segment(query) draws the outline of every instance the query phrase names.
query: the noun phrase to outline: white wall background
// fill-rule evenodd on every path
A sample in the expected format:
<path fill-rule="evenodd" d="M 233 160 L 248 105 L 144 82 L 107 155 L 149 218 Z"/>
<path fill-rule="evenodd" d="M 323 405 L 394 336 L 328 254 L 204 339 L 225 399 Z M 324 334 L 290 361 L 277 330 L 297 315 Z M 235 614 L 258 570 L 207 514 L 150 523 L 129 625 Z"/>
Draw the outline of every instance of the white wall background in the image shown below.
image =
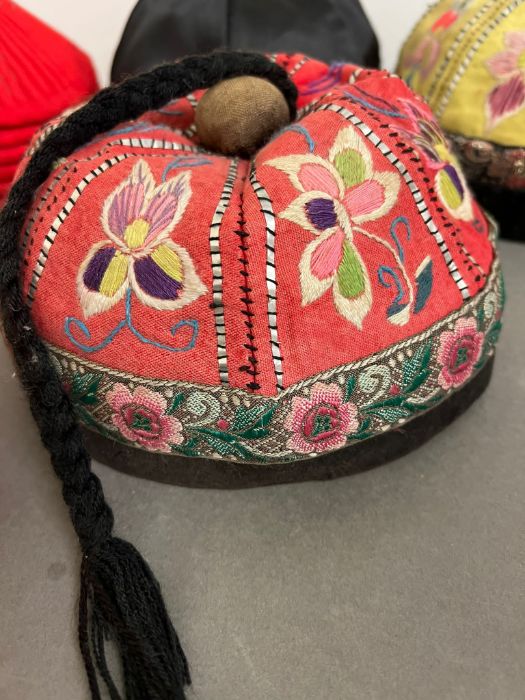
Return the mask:
<path fill-rule="evenodd" d="M 101 84 L 107 83 L 113 55 L 129 13 L 135 4 L 135 0 L 89 0 L 82 2 L 71 0 L 16 0 L 20 4 L 56 28 L 78 44 L 90 55 L 96 66 Z M 431 2 L 427 0 L 360 0 L 375 28 L 381 43 L 383 64 L 386 68 L 393 69 L 396 63 L 397 55 L 402 42 L 417 20 Z M 315 2 L 315 0 L 299 0 L 303 2 Z"/>

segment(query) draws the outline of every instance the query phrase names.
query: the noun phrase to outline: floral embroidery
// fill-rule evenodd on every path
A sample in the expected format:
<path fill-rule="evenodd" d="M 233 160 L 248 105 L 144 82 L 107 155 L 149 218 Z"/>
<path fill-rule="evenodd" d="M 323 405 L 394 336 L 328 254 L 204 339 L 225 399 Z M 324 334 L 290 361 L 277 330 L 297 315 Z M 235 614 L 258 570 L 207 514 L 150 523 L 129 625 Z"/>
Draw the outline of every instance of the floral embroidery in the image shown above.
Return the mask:
<path fill-rule="evenodd" d="M 443 34 L 449 30 L 457 21 L 468 6 L 471 0 L 457 0 L 452 6 L 442 13 L 423 36 L 412 52 L 408 54 L 402 64 L 402 71 L 408 84 L 412 86 L 415 77 L 419 75 L 421 80 L 426 80 L 435 68 L 441 52 L 441 41 Z"/>
<path fill-rule="evenodd" d="M 291 404 L 291 409 L 284 422 L 284 427 L 292 433 L 287 442 L 287 447 L 291 450 L 298 453 L 309 453 L 335 449 L 342 446 L 346 443 L 348 434 L 356 432 L 359 424 L 357 418 L 357 406 L 352 403 L 344 403 L 341 388 L 336 384 L 325 384 L 318 381 L 312 388 L 308 398 L 300 396 L 293 397 Z"/>
<path fill-rule="evenodd" d="M 489 71 L 498 82 L 488 95 L 486 104 L 487 116 L 487 126 L 489 130 L 493 129 L 500 121 L 515 114 L 525 107 L 525 31 L 514 31 L 506 33 L 504 39 L 505 49 L 488 60 L 486 65 Z"/>
<path fill-rule="evenodd" d="M 163 382 L 117 373 L 50 345 L 51 357 L 83 424 L 107 437 L 150 450 L 175 453 L 187 456 L 237 460 L 252 463 L 284 462 L 335 449 L 381 434 L 406 422 L 437 405 L 466 383 L 492 357 L 501 329 L 501 310 L 504 303 L 504 290 L 497 264 L 483 291 L 463 308 L 418 336 L 394 345 L 376 356 L 373 361 L 360 361 L 328 371 L 286 389 L 275 399 L 223 387 L 205 387 L 183 382 Z"/>
<path fill-rule="evenodd" d="M 303 306 L 313 303 L 331 288 L 335 307 L 340 314 L 360 328 L 372 305 L 372 291 L 368 272 L 354 241 L 354 232 L 369 233 L 360 228 L 360 224 L 385 216 L 395 204 L 400 186 L 400 179 L 397 173 L 385 171 L 374 171 L 370 153 L 364 141 L 351 126 L 340 131 L 330 151 L 328 161 L 314 154 L 283 156 L 266 163 L 286 173 L 294 187 L 301 193 L 279 216 L 296 223 L 315 236 L 315 240 L 306 246 L 300 264 L 300 278 Z"/>
<path fill-rule="evenodd" d="M 183 441 L 182 426 L 179 420 L 173 416 L 167 414 L 167 401 L 160 395 L 144 387 L 138 387 L 132 392 L 124 385 L 118 382 L 106 396 L 106 400 L 113 411 L 112 422 L 125 439 L 151 450 L 166 452 L 171 451 L 171 445 L 180 445 Z"/>
<path fill-rule="evenodd" d="M 158 309 L 174 310 L 183 307 L 196 299 L 207 290 L 195 271 L 194 265 L 187 251 L 170 239 L 170 233 L 181 220 L 191 195 L 190 172 L 184 172 L 157 187 L 146 161 L 140 160 L 126 179 L 109 195 L 104 204 L 101 221 L 109 241 L 102 241 L 94 245 L 79 269 L 77 284 L 80 301 L 86 317 L 108 310 L 124 297 L 130 288 L 143 304 Z"/>
<path fill-rule="evenodd" d="M 441 336 L 437 358 L 442 367 L 438 380 L 439 385 L 446 390 L 461 385 L 469 379 L 481 354 L 483 345 L 483 333 L 478 332 L 475 318 L 460 318 L 456 323 L 453 331 L 445 331 Z"/>
<path fill-rule="evenodd" d="M 474 216 L 471 195 L 464 175 L 457 159 L 450 149 L 444 134 L 435 120 L 421 109 L 415 101 L 405 99 L 400 100 L 404 105 L 409 118 L 410 129 L 397 128 L 398 130 L 408 135 L 424 154 L 427 164 L 435 173 L 436 189 L 441 200 L 451 215 L 461 220 L 470 221 Z"/>

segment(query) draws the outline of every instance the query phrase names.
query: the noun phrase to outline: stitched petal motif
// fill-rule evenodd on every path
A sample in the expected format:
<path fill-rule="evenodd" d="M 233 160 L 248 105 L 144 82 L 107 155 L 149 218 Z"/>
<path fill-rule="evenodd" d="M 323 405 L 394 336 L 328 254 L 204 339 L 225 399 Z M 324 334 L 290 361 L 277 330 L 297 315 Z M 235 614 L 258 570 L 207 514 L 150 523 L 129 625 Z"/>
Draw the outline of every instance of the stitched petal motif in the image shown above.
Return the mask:
<path fill-rule="evenodd" d="M 324 192 L 318 191 L 311 191 L 299 195 L 286 209 L 279 214 L 279 218 L 284 218 L 297 224 L 304 229 L 316 235 L 336 225 L 340 212 L 336 202 L 327 196 Z"/>
<path fill-rule="evenodd" d="M 363 182 L 371 177 L 373 171 L 372 158 L 367 145 L 359 135 L 354 127 L 349 127 L 341 130 L 338 134 L 329 154 L 330 163 L 333 163 L 344 183 L 345 187 L 351 187 Z"/>
<path fill-rule="evenodd" d="M 276 168 L 286 173 L 294 187 L 301 192 L 316 191 L 322 192 L 335 198 L 340 197 L 344 194 L 345 185 L 336 168 L 328 161 L 318 156 L 294 154 L 290 156 L 279 157 L 271 160 L 265 164 Z"/>
<path fill-rule="evenodd" d="M 339 196 L 339 181 L 329 169 L 325 165 L 321 165 L 314 163 L 305 163 L 298 169 L 298 178 L 305 191 L 314 190 L 319 190 L 325 192 L 335 199 Z"/>
<path fill-rule="evenodd" d="M 105 231 L 109 238 L 114 241 L 116 245 L 124 246 L 124 235 L 127 227 L 140 217 L 147 201 L 155 186 L 154 180 L 146 161 L 140 160 L 134 167 L 128 177 L 108 196 L 104 204 L 101 220 Z"/>
<path fill-rule="evenodd" d="M 489 70 L 495 78 L 506 78 L 511 74 L 516 72 L 517 67 L 517 57 L 516 52 L 510 50 L 508 51 L 503 51 L 497 54 L 486 61 L 486 64 Z"/>
<path fill-rule="evenodd" d="M 472 200 L 466 181 L 459 167 L 455 167 L 449 163 L 436 174 L 436 186 L 440 199 L 454 217 L 460 219 L 468 221 L 472 219 L 473 215 Z"/>
<path fill-rule="evenodd" d="M 385 196 L 385 191 L 381 184 L 375 180 L 368 180 L 348 190 L 344 198 L 344 202 L 352 219 L 356 221 L 361 220 L 378 209 L 384 204 Z"/>
<path fill-rule="evenodd" d="M 504 83 L 496 86 L 489 94 L 487 102 L 487 111 L 489 128 L 493 128 L 498 123 L 505 118 L 517 112 L 525 106 L 525 81 L 522 74 L 516 74 Z"/>
<path fill-rule="evenodd" d="M 367 181 L 347 192 L 344 199 L 351 219 L 357 223 L 361 223 L 365 221 L 375 220 L 387 214 L 396 203 L 399 191 L 400 181 L 396 173 L 384 172 L 374 173 L 373 179 Z"/>
<path fill-rule="evenodd" d="M 180 308 L 193 301 L 203 294 L 207 290 L 196 273 L 194 265 L 187 251 L 170 240 L 155 247 L 152 253 L 143 256 L 133 261 L 129 270 L 130 282 L 135 293 L 143 304 L 157 309 L 171 310 Z"/>
<path fill-rule="evenodd" d="M 123 297 L 128 285 L 128 257 L 109 243 L 102 241 L 93 247 L 80 268 L 77 277 L 77 288 L 81 305 L 86 318 L 92 315 L 109 309 Z"/>
<path fill-rule="evenodd" d="M 344 232 L 339 229 L 327 238 L 319 242 L 317 246 L 313 249 L 311 257 L 311 271 L 319 280 L 323 280 L 334 275 L 343 258 L 343 245 L 345 238 Z"/>
<path fill-rule="evenodd" d="M 339 313 L 361 329 L 363 321 L 372 306 L 372 296 L 369 276 L 362 259 L 357 250 L 349 243 L 345 241 L 342 262 L 334 279 L 333 290 L 334 303 Z"/>
<path fill-rule="evenodd" d="M 518 54 L 525 51 L 525 31 L 511 31 L 506 34 L 505 39 L 505 45 L 510 49 Z"/>
<path fill-rule="evenodd" d="M 170 232 L 182 218 L 191 194 L 190 183 L 191 171 L 186 171 L 156 188 L 149 201 L 143 216 L 144 220 L 151 225 L 145 243 L 157 242 L 168 237 Z"/>
<path fill-rule="evenodd" d="M 299 266 L 302 297 L 302 306 L 305 306 L 317 300 L 332 286 L 336 270 L 335 265 L 330 272 L 331 264 L 335 258 L 342 255 L 342 250 L 337 251 L 337 245 L 341 235 L 328 232 L 307 245 L 303 253 Z"/>

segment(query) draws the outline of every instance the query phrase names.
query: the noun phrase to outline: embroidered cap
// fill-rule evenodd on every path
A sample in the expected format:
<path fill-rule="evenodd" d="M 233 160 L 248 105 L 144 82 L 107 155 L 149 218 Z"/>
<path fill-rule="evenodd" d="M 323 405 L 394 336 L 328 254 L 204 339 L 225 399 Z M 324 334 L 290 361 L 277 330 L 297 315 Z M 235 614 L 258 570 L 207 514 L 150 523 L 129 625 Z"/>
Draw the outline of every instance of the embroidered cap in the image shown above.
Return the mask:
<path fill-rule="evenodd" d="M 397 72 L 418 92 L 424 96 L 459 154 L 468 178 L 475 186 L 481 201 L 502 220 L 502 234 L 524 239 L 525 204 L 525 0 L 442 0 L 431 7 L 416 26 L 403 47 Z"/>
<path fill-rule="evenodd" d="M 4 199 L 19 163 L 34 133 L 46 122 L 71 106 L 79 103 L 98 89 L 95 73 L 88 57 L 64 37 L 10 0 L 0 0 L 0 72 L 1 78 L 0 107 L 0 205 Z"/>
<path fill-rule="evenodd" d="M 495 227 L 472 197 L 461 170 L 428 106 L 396 76 L 346 65 L 334 68 L 300 55 L 278 55 L 274 62 L 253 54 L 222 53 L 184 59 L 100 93 L 89 104 L 55 125 L 28 163 L 1 216 L 0 277 L 4 325 L 44 441 L 50 451 L 83 550 L 79 626 L 81 647 L 93 698 L 99 698 L 99 678 L 113 688 L 105 660 L 104 637 L 115 639 L 122 657 L 127 698 L 182 698 L 190 673 L 151 572 L 132 545 L 112 536 L 112 516 L 85 449 L 115 466 L 165 480 L 194 485 L 234 486 L 336 476 L 404 453 L 433 434 L 466 408 L 488 383 L 501 322 L 503 288 L 494 244 Z M 281 91 L 289 112 L 289 123 L 261 143 L 250 160 L 203 149 L 195 129 L 195 116 L 205 89 L 241 75 L 267 80 Z M 227 87 L 233 129 L 241 110 L 251 110 Z M 253 119 L 264 121 L 272 99 L 259 105 Z M 72 410 L 85 432 L 83 441 Z"/>

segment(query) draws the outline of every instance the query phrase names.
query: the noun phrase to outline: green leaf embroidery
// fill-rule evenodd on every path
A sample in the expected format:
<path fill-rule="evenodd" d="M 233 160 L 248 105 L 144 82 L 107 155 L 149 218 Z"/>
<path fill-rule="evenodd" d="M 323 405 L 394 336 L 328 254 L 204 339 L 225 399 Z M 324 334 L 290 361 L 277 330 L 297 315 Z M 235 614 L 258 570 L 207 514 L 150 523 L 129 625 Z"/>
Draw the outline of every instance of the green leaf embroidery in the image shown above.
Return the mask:
<path fill-rule="evenodd" d="M 250 451 L 243 447 L 237 440 L 237 436 L 221 431 L 204 428 L 195 429 L 207 443 L 218 453 L 222 456 L 235 455 L 247 459 L 251 457 Z"/>
<path fill-rule="evenodd" d="M 496 344 L 498 341 L 502 328 L 502 324 L 500 320 L 494 322 L 488 331 L 485 338 L 485 345 L 487 349 Z"/>
<path fill-rule="evenodd" d="M 270 402 L 263 404 L 254 406 L 248 409 L 242 406 L 237 408 L 232 424 L 230 427 L 230 431 L 240 437 L 250 439 L 264 437 L 268 432 L 267 430 L 263 436 L 261 433 L 269 424 L 277 406 L 275 402 Z"/>
<path fill-rule="evenodd" d="M 362 410 L 366 412 L 373 412 L 376 408 L 391 407 L 395 407 L 400 406 L 405 402 L 405 397 L 398 394 L 382 401 L 364 407 Z"/>
<path fill-rule="evenodd" d="M 79 403 L 90 406 L 97 405 L 99 401 L 97 393 L 101 379 L 101 375 L 90 373 L 83 374 L 77 374 L 73 377 L 72 386 L 72 398 L 75 403 Z"/>
<path fill-rule="evenodd" d="M 494 322 L 487 332 L 484 340 L 483 349 L 480 357 L 475 366 L 476 370 L 481 368 L 485 364 L 487 355 L 491 349 L 497 342 L 502 329 L 502 324 L 499 320 Z"/>
<path fill-rule="evenodd" d="M 477 323 L 478 331 L 484 331 L 485 315 L 483 305 L 480 305 L 479 309 L 478 310 L 476 318 L 477 318 Z"/>
<path fill-rule="evenodd" d="M 418 347 L 411 358 L 406 359 L 403 364 L 403 373 L 402 386 L 403 392 L 407 394 L 411 393 L 421 386 L 428 378 L 431 372 L 428 368 L 432 351 L 432 344 L 428 343 L 427 345 Z"/>
<path fill-rule="evenodd" d="M 345 241 L 343 244 L 343 256 L 337 272 L 337 276 L 340 293 L 347 298 L 354 298 L 363 294 L 365 290 L 365 281 L 363 269 L 361 264 L 354 249 Z"/>
<path fill-rule="evenodd" d="M 388 422 L 395 422 L 403 418 L 410 416 L 412 412 L 411 409 L 405 406 L 385 406 L 372 409 L 372 410 L 367 409 L 368 412 Z"/>
<path fill-rule="evenodd" d="M 166 415 L 170 415 L 174 414 L 179 407 L 183 402 L 185 398 L 184 393 L 180 392 L 175 395 L 171 403 L 166 411 Z"/>
<path fill-rule="evenodd" d="M 349 401 L 353 393 L 356 383 L 356 378 L 354 375 L 350 375 L 347 381 L 346 386 L 344 398 L 344 401 L 347 402 Z"/>
<path fill-rule="evenodd" d="M 270 432 L 268 429 L 261 427 L 253 427 L 243 432 L 238 434 L 238 437 L 244 439 L 261 439 L 268 436 Z"/>
<path fill-rule="evenodd" d="M 188 457 L 198 456 L 198 450 L 196 449 L 198 442 L 198 440 L 194 438 L 190 438 L 181 445 L 171 445 L 172 452 L 178 453 Z"/>
<path fill-rule="evenodd" d="M 374 433 L 368 430 L 371 424 L 371 419 L 372 418 L 368 417 L 363 420 L 359 426 L 358 430 L 354 433 L 347 435 L 347 439 L 351 441 L 352 440 L 363 440 L 369 437 Z"/>

